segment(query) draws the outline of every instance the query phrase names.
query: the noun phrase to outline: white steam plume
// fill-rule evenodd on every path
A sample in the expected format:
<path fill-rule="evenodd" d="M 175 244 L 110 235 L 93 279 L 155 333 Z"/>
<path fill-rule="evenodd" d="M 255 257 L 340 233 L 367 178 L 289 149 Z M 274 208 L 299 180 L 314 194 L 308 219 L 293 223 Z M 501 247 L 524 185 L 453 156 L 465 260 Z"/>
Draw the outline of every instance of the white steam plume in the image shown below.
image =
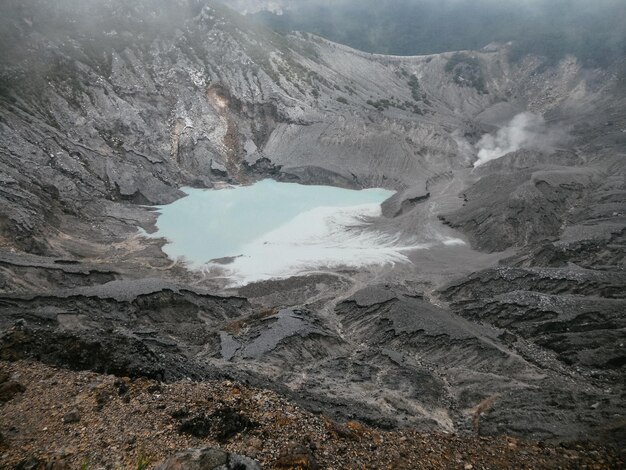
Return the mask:
<path fill-rule="evenodd" d="M 548 150 L 567 137 L 565 131 L 560 128 L 549 127 L 542 115 L 525 112 L 517 115 L 506 125 L 497 131 L 495 135 L 487 134 L 482 137 L 476 146 L 478 150 L 478 159 L 474 164 L 474 168 L 487 162 L 501 157 L 509 153 L 522 149 Z"/>

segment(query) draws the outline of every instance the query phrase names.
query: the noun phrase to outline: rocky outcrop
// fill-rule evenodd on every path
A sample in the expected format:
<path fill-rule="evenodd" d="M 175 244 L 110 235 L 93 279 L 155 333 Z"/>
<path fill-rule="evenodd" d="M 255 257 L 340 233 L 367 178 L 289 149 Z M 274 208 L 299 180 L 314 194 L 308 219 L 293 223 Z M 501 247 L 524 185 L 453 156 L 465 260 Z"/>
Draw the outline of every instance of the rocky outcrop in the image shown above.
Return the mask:
<path fill-rule="evenodd" d="M 473 246 L 481 250 L 490 251 L 502 251 L 512 246 L 527 246 L 544 239 L 557 237 L 573 212 L 581 209 L 590 193 L 596 190 L 599 175 L 589 168 L 570 166 L 558 168 L 543 169 L 545 161 L 554 157 L 523 152 L 527 167 L 515 168 L 518 155 L 510 155 L 486 164 L 476 170 L 477 181 L 462 193 L 466 202 L 462 208 L 453 213 L 441 216 L 443 220 L 451 226 L 459 229 L 468 234 Z M 505 160 L 509 160 L 512 165 L 505 165 Z"/>
<path fill-rule="evenodd" d="M 231 454 L 218 449 L 210 448 L 202 449 L 191 449 L 177 454 L 171 457 L 165 462 L 156 467 L 157 470 L 261 470 L 261 466 L 256 462 L 246 457 L 235 454 Z"/>
<path fill-rule="evenodd" d="M 170 380 L 183 377 L 201 377 L 210 375 L 210 367 L 194 362 L 192 356 L 216 343 L 219 348 L 219 337 L 215 331 L 216 325 L 248 314 L 253 309 L 245 299 L 222 297 L 157 280 L 146 280 L 139 282 L 115 282 L 93 287 L 28 296 L 5 296 L 0 301 L 3 333 L 0 338 L 0 358 L 13 360 L 31 358 L 79 370 L 86 369 L 129 376 L 144 376 Z"/>
<path fill-rule="evenodd" d="M 397 217 L 405 214 L 415 207 L 418 204 L 427 200 L 430 196 L 425 184 L 421 185 L 418 185 L 399 191 L 382 204 L 382 212 L 385 217 Z"/>
<path fill-rule="evenodd" d="M 11 380 L 10 375 L 6 373 L 3 369 L 0 373 L 0 404 L 6 403 L 25 391 L 25 387 L 20 383 L 14 380 Z"/>
<path fill-rule="evenodd" d="M 474 322 L 499 328 L 503 331 L 499 338 L 522 357 L 529 358 L 546 370 L 559 371 L 570 377 L 582 377 L 589 387 L 604 391 L 593 399 L 585 393 L 591 388 L 572 387 L 567 391 L 537 389 L 520 396 L 520 392 L 503 394 L 498 401 L 509 407 L 519 400 L 527 400 L 531 409 L 523 413 L 536 416 L 534 433 L 541 427 L 550 428 L 548 416 L 571 415 L 576 408 L 582 422 L 591 414 L 602 415 L 603 424 L 596 430 L 602 438 L 620 440 L 624 425 L 615 422 L 614 407 L 619 401 L 613 391 L 622 390 L 621 381 L 625 361 L 624 342 L 626 335 L 624 288 L 624 221 L 623 214 L 624 168 L 608 157 L 595 164 L 596 177 L 589 177 L 589 164 L 578 170 L 567 168 L 541 173 L 540 184 L 543 201 L 529 200 L 518 206 L 509 201 L 520 194 L 517 189 L 507 196 L 506 182 L 511 182 L 520 171 L 503 172 L 522 161 L 536 165 L 537 157 L 526 154 L 506 156 L 479 172 L 484 175 L 468 193 L 478 195 L 480 185 L 489 183 L 495 190 L 496 205 L 488 205 L 486 196 L 478 196 L 486 205 L 480 210 L 477 200 L 449 216 L 483 249 L 497 249 L 513 245 L 524 246 L 525 250 L 500 262 L 500 266 L 478 272 L 449 284 L 439 293 L 455 313 Z M 485 414 L 480 424 L 486 432 L 495 432 L 509 422 L 498 409 Z M 560 410 L 540 411 L 535 404 L 543 399 L 559 405 Z M 583 175 L 588 184 L 573 184 L 574 175 Z M 546 223 L 538 224 L 532 219 L 542 214 L 547 217 Z M 536 232 L 536 226 L 550 233 Z M 532 179 L 522 184 L 528 187 Z M 476 217 L 482 217 L 478 225 Z"/>

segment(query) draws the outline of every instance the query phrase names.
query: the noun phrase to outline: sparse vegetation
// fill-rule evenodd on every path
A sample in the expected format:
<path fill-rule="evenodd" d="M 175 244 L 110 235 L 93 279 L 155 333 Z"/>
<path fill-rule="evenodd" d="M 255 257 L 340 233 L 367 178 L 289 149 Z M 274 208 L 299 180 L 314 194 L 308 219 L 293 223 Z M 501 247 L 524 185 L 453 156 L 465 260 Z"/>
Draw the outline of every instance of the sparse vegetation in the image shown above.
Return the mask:
<path fill-rule="evenodd" d="M 426 94 L 422 92 L 417 76 L 411 74 L 408 84 L 410 88 L 413 99 L 417 102 L 421 101 L 426 102 L 427 98 Z"/>
<path fill-rule="evenodd" d="M 391 105 L 390 101 L 386 99 L 381 99 L 383 100 L 372 101 L 374 100 L 367 100 L 367 104 L 375 108 L 379 111 L 383 111 L 389 108 Z"/>
<path fill-rule="evenodd" d="M 474 88 L 481 94 L 486 94 L 488 93 L 481 63 L 477 58 L 463 53 L 456 53 L 447 61 L 445 68 L 446 73 L 451 74 L 455 83 L 459 85 Z"/>
<path fill-rule="evenodd" d="M 151 462 L 149 458 L 145 455 L 145 450 L 142 449 L 139 454 L 137 465 L 137 470 L 147 470 L 149 467 Z"/>
<path fill-rule="evenodd" d="M 386 110 L 392 107 L 403 110 L 409 110 L 415 114 L 422 115 L 425 113 L 417 104 L 409 102 L 410 101 L 400 102 L 393 97 L 390 99 L 382 99 L 374 101 L 370 99 L 366 103 L 381 112 Z"/>
<path fill-rule="evenodd" d="M 474 431 L 478 433 L 480 426 L 480 420 L 483 414 L 487 412 L 492 408 L 499 397 L 499 395 L 497 394 L 486 398 L 477 405 L 474 410 L 472 421 Z"/>
<path fill-rule="evenodd" d="M 279 311 L 273 308 L 272 308 L 268 308 L 252 314 L 247 317 L 236 320 L 226 325 L 225 330 L 226 331 L 232 334 L 237 335 L 247 328 L 253 323 L 260 320 L 276 315 Z"/>

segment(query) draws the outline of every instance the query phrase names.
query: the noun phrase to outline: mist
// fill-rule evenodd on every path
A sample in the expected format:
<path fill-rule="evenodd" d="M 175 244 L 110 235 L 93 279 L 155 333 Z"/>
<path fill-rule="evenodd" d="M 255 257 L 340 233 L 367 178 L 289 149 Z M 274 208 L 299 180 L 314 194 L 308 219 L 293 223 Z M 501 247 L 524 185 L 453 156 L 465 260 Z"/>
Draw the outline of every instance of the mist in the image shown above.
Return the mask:
<path fill-rule="evenodd" d="M 626 2 L 619 0 L 601 0 L 592 3 L 585 0 L 526 0 L 520 1 L 468 0 L 339 0 L 239 0 L 228 5 L 250 15 L 262 24 L 283 32 L 298 30 L 313 33 L 367 52 L 397 55 L 419 55 L 471 49 L 476 50 L 494 42 L 503 43 L 513 42 L 510 56 L 519 60 L 529 53 L 545 57 L 551 62 L 556 62 L 568 54 L 573 54 L 590 67 L 607 67 L 626 52 Z"/>
<path fill-rule="evenodd" d="M 478 159 L 473 166 L 477 167 L 485 163 L 521 149 L 549 150 L 566 139 L 567 134 L 564 128 L 549 126 L 541 115 L 525 112 L 517 115 L 508 123 L 494 134 L 487 134 L 482 137 L 476 146 Z"/>

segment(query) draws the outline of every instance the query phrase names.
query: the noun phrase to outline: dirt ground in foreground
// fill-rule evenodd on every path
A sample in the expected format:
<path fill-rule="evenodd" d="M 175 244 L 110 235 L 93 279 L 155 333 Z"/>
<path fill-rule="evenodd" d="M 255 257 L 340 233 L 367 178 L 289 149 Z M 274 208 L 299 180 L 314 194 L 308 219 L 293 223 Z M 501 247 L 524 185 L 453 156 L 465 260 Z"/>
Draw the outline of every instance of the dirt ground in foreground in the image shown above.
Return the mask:
<path fill-rule="evenodd" d="M 215 447 L 254 458 L 268 469 L 302 468 L 349 469 L 581 469 L 624 468 L 624 462 L 616 450 L 591 443 L 550 444 L 510 437 L 478 437 L 435 433 L 426 434 L 405 430 L 386 432 L 355 422 L 337 423 L 299 408 L 273 392 L 247 387 L 227 381 L 197 383 L 187 382 L 165 384 L 143 379 L 134 380 L 89 372 L 73 372 L 31 362 L 0 363 L 0 408 L 0 468 L 14 468 L 19 465 L 56 462 L 56 468 L 122 469 L 152 468 L 174 453 L 190 448 Z"/>

